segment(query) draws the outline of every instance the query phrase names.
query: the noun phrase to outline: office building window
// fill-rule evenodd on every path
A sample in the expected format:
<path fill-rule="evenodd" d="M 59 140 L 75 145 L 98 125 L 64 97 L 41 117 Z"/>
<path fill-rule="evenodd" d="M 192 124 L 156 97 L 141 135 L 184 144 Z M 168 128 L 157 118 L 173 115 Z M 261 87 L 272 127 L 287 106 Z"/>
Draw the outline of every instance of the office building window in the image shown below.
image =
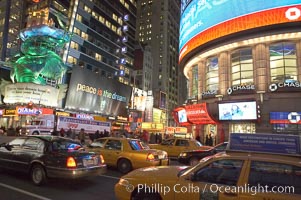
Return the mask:
<path fill-rule="evenodd" d="M 77 21 L 82 22 L 82 16 L 78 14 L 77 13 L 76 19 Z"/>
<path fill-rule="evenodd" d="M 77 59 L 72 56 L 68 56 L 67 62 L 74 65 L 77 63 Z"/>
<path fill-rule="evenodd" d="M 283 42 L 281 43 L 271 44 L 269 49 L 270 57 L 270 64 L 271 82 L 277 83 L 278 82 L 293 82 L 297 81 L 297 63 L 296 48 L 296 44 L 291 42 Z"/>
<path fill-rule="evenodd" d="M 206 61 L 206 89 L 207 91 L 212 90 L 210 91 L 217 90 L 218 90 L 219 82 L 218 62 L 218 57 L 211 57 L 213 58 L 208 58 Z"/>
<path fill-rule="evenodd" d="M 232 85 L 244 85 L 253 84 L 253 66 L 252 49 L 250 48 L 243 48 L 245 49 L 241 49 L 234 51 L 231 55 L 231 67 L 232 73 L 231 77 L 232 81 Z"/>

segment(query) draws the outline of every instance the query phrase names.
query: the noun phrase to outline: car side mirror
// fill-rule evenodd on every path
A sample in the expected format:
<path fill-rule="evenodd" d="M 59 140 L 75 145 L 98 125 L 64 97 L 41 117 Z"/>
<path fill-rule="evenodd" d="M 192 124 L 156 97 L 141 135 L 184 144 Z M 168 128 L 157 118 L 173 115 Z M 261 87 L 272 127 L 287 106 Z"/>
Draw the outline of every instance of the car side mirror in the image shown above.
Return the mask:
<path fill-rule="evenodd" d="M 12 145 L 7 144 L 4 146 L 8 151 L 12 151 Z"/>

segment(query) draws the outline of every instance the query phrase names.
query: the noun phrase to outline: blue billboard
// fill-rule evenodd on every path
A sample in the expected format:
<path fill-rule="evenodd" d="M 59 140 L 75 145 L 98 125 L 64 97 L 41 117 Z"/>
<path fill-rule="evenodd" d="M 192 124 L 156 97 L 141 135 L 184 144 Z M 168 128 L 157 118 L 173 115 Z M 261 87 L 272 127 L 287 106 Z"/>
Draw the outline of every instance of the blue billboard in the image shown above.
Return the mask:
<path fill-rule="evenodd" d="M 264 134 L 258 133 L 254 134 L 238 133 L 231 133 L 230 138 L 230 144 L 229 148 L 230 150 L 241 151 L 258 152 L 262 152 L 282 154 L 301 154 L 300 140 L 300 136 L 296 135 L 290 135 L 268 134 Z"/>

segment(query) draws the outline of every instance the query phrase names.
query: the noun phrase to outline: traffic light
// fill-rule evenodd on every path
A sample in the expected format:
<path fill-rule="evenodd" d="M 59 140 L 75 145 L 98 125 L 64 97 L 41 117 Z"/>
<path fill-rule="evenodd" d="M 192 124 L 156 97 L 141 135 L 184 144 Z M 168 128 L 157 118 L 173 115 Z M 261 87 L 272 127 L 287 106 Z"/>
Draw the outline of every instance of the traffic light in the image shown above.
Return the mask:
<path fill-rule="evenodd" d="M 33 102 L 31 100 L 27 105 L 28 110 L 29 109 L 33 109 Z"/>

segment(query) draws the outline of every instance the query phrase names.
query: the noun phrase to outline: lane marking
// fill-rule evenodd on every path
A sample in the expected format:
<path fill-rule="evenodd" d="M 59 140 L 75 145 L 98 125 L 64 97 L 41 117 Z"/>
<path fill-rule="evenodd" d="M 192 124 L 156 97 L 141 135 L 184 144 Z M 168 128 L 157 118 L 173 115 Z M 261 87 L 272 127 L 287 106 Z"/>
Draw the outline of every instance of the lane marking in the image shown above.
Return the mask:
<path fill-rule="evenodd" d="M 0 183 L 0 186 L 16 191 L 27 195 L 30 196 L 34 197 L 38 199 L 45 200 L 52 200 L 50 199 L 36 194 L 20 189 L 6 184 Z"/>
<path fill-rule="evenodd" d="M 104 175 L 98 175 L 100 176 L 107 177 L 105 178 L 110 178 L 118 180 L 121 178 L 112 176 Z"/>

